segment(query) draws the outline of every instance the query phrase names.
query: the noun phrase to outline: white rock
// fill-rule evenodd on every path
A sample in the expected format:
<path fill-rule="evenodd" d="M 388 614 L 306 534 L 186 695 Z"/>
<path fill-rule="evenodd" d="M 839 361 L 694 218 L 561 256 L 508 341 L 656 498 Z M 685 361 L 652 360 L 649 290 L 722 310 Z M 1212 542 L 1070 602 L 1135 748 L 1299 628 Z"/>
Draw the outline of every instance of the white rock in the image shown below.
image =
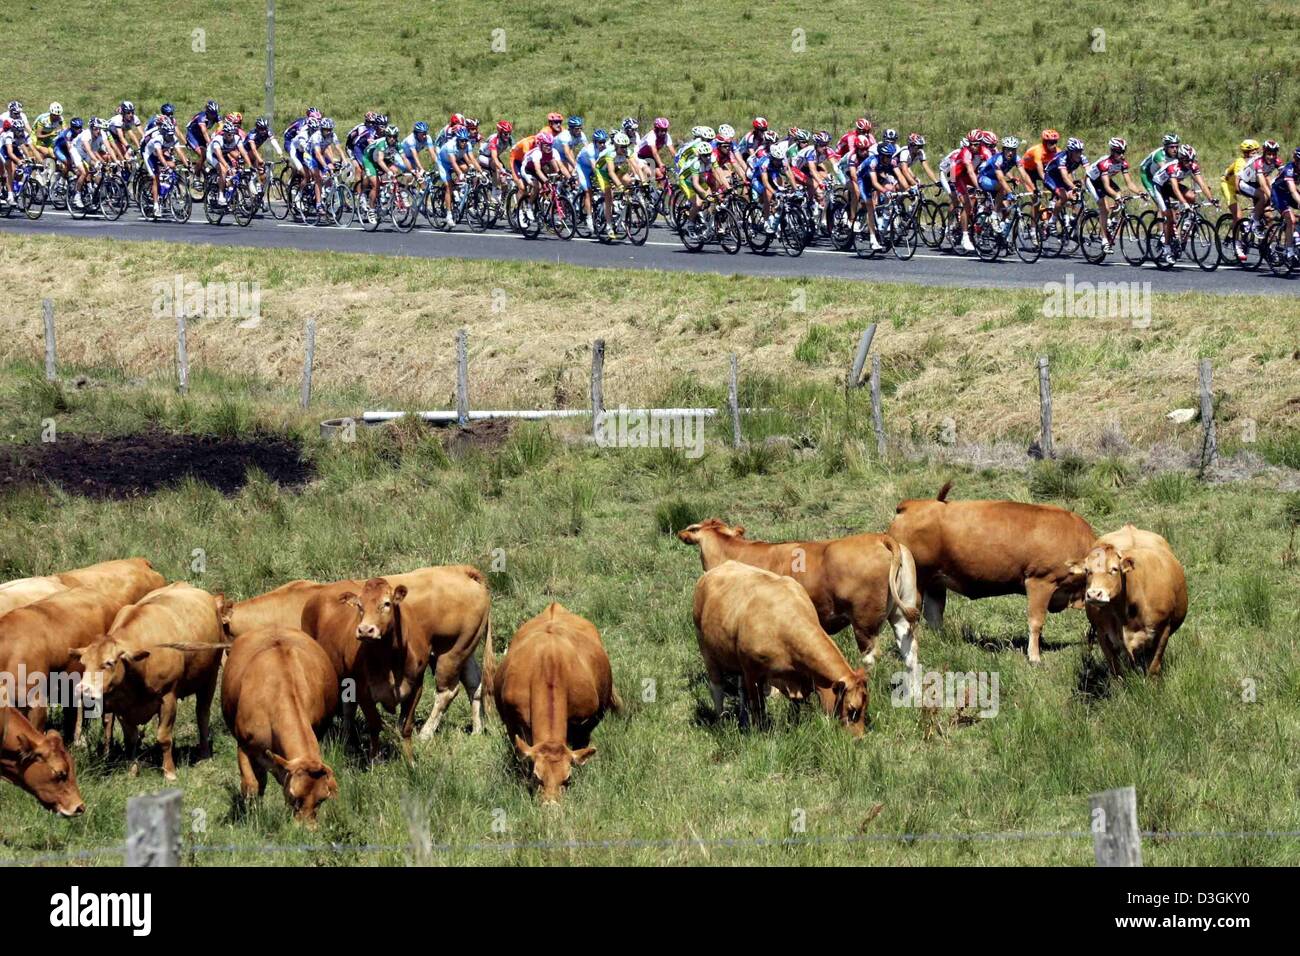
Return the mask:
<path fill-rule="evenodd" d="M 1196 418 L 1198 414 L 1198 410 L 1194 408 L 1181 408 L 1169 412 L 1166 417 L 1170 420 L 1178 424 L 1184 424 L 1190 422 Z"/>

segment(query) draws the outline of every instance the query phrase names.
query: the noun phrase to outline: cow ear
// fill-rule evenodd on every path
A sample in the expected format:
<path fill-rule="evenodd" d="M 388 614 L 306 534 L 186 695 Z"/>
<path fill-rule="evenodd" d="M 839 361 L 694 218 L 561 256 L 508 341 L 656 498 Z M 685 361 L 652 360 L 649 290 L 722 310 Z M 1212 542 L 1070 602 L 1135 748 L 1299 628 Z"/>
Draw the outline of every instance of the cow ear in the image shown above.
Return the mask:
<path fill-rule="evenodd" d="M 744 536 L 746 530 L 744 526 L 738 525 L 733 528 L 735 536 L 740 537 Z"/>
<path fill-rule="evenodd" d="M 215 598 L 218 615 L 223 625 L 229 625 L 233 614 L 233 604 L 227 600 L 226 596 L 222 593 L 217 593 Z"/>
<path fill-rule="evenodd" d="M 82 648 L 76 648 L 69 650 L 68 655 L 69 659 L 75 661 L 80 661 L 85 651 L 89 649 L 87 646 Z"/>
<path fill-rule="evenodd" d="M 847 682 L 845 678 L 841 678 L 836 680 L 832 686 L 832 690 L 836 698 L 837 702 L 843 697 L 847 689 Z"/>
<path fill-rule="evenodd" d="M 289 768 L 289 761 L 268 749 L 264 751 L 265 757 L 287 771 Z"/>
<path fill-rule="evenodd" d="M 1084 568 L 1081 563 L 1074 561 L 1076 562 L 1071 562 L 1067 565 L 1067 569 L 1070 574 L 1076 576 L 1084 575 L 1086 573 Z"/>
<path fill-rule="evenodd" d="M 392 597 L 393 603 L 400 604 L 408 594 L 408 588 L 404 585 L 400 585 L 393 590 Z"/>
<path fill-rule="evenodd" d="M 123 658 L 130 660 L 132 662 L 139 662 L 148 658 L 151 652 L 147 649 L 141 649 L 129 653 L 124 651 L 122 654 Z"/>
<path fill-rule="evenodd" d="M 338 598 L 339 603 L 357 605 L 358 603 L 358 598 L 355 592 L 347 591 L 339 595 Z"/>
<path fill-rule="evenodd" d="M 1132 557 L 1125 555 L 1121 557 L 1120 566 L 1121 571 L 1126 573 L 1134 570 L 1135 565 Z"/>
<path fill-rule="evenodd" d="M 596 747 L 588 746 L 572 752 L 571 753 L 574 764 L 580 766 L 586 763 L 596 752 Z"/>
<path fill-rule="evenodd" d="M 515 734 L 514 741 L 515 745 L 520 754 L 526 757 L 532 757 L 532 748 L 525 742 L 521 736 Z"/>

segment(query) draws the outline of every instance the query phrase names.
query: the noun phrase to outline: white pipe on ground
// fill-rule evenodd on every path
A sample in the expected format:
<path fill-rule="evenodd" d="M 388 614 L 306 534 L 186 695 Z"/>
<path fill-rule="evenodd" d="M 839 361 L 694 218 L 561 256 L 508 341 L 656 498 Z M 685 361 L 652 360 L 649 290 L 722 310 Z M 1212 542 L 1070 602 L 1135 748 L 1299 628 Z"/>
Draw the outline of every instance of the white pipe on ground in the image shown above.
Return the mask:
<path fill-rule="evenodd" d="M 542 410 L 470 410 L 469 420 L 508 419 L 538 420 L 542 419 L 587 417 L 593 415 L 590 409 Z M 605 409 L 605 415 L 611 419 L 620 414 L 643 416 L 677 418 L 691 416 L 712 417 L 717 415 L 718 409 L 711 408 L 659 408 Z M 396 420 L 405 417 L 407 412 L 378 410 L 364 412 L 361 420 L 367 424 L 373 424 Z M 439 423 L 453 423 L 458 420 L 457 411 L 423 411 L 417 413 L 423 421 Z"/>

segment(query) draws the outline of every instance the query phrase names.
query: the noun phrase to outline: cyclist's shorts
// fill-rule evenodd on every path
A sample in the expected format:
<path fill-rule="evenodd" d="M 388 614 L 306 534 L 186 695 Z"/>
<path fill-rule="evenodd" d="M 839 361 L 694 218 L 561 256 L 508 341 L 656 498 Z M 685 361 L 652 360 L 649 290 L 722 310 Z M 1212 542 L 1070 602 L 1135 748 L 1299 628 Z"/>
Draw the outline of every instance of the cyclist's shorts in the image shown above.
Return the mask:
<path fill-rule="evenodd" d="M 988 176 L 981 176 L 978 181 L 980 189 L 988 193 L 995 193 L 999 185 L 996 179 Z"/>
<path fill-rule="evenodd" d="M 155 163 L 156 159 L 155 155 L 151 153 L 144 156 L 144 165 L 147 172 L 152 178 L 157 179 L 159 174 L 159 168 Z"/>
<path fill-rule="evenodd" d="M 1089 196 L 1096 202 L 1100 202 L 1101 196 L 1102 195 L 1097 189 L 1094 181 L 1088 177 L 1083 182 Z"/>
<path fill-rule="evenodd" d="M 587 164 L 584 160 L 580 159 L 576 165 L 576 173 L 579 184 L 581 188 L 584 192 L 589 191 L 592 187 L 595 171 L 593 167 Z"/>
<path fill-rule="evenodd" d="M 69 153 L 62 144 L 56 142 L 54 150 L 56 161 L 68 165 L 71 161 Z"/>
<path fill-rule="evenodd" d="M 1030 180 L 1034 187 L 1042 185 L 1044 180 L 1040 171 L 1037 167 L 1031 169 L 1027 164 L 1024 168 Z"/>
<path fill-rule="evenodd" d="M 1272 204 L 1274 209 L 1281 212 L 1291 209 L 1296 208 L 1296 204 L 1290 194 L 1290 190 L 1286 188 L 1285 184 L 1280 177 L 1278 181 L 1274 186 L 1271 192 Z"/>
<path fill-rule="evenodd" d="M 303 151 L 295 148 L 289 151 L 290 159 L 295 170 L 299 172 L 314 170 L 318 167 L 310 151 Z"/>
<path fill-rule="evenodd" d="M 364 167 L 365 163 L 365 148 L 355 144 L 350 150 L 350 154 L 357 164 Z"/>
<path fill-rule="evenodd" d="M 752 198 L 756 201 L 761 201 L 765 193 L 765 188 L 760 176 L 751 177 L 750 182 Z"/>
<path fill-rule="evenodd" d="M 1259 186 L 1255 183 L 1244 182 L 1239 179 L 1236 183 L 1235 193 L 1244 196 L 1253 200 L 1259 195 Z"/>
<path fill-rule="evenodd" d="M 441 177 L 444 182 L 448 182 L 452 181 L 454 172 L 451 166 L 443 156 L 439 153 L 437 157 L 439 170 Z"/>
<path fill-rule="evenodd" d="M 691 173 L 688 172 L 677 180 L 677 187 L 688 200 L 693 200 L 696 196 L 696 192 L 691 184 Z"/>
<path fill-rule="evenodd" d="M 804 185 L 808 179 L 808 175 L 804 171 L 794 165 L 790 166 L 792 177 L 797 185 Z"/>
<path fill-rule="evenodd" d="M 361 160 L 363 174 L 367 177 L 374 177 L 378 175 L 378 170 L 369 154 L 364 154 Z"/>
<path fill-rule="evenodd" d="M 1150 184 L 1148 190 L 1158 211 L 1163 212 L 1167 211 L 1170 203 L 1175 201 L 1175 197 L 1172 186 L 1172 182 L 1168 182 L 1158 187 L 1153 183 Z"/>

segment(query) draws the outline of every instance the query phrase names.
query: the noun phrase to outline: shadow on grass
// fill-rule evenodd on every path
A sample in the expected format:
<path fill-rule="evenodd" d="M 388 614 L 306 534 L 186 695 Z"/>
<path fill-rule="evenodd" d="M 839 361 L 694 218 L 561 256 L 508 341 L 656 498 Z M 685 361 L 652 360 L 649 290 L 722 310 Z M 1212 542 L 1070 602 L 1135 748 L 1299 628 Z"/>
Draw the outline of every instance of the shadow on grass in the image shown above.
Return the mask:
<path fill-rule="evenodd" d="M 1028 633 L 1006 631 L 1000 634 L 984 632 L 967 623 L 962 623 L 958 635 L 962 641 L 992 653 L 998 653 L 1015 650 L 1027 655 L 1028 647 Z M 1040 638 L 1040 650 L 1045 653 L 1051 651 L 1058 651 L 1074 646 L 1072 642 L 1051 641 Z"/>

